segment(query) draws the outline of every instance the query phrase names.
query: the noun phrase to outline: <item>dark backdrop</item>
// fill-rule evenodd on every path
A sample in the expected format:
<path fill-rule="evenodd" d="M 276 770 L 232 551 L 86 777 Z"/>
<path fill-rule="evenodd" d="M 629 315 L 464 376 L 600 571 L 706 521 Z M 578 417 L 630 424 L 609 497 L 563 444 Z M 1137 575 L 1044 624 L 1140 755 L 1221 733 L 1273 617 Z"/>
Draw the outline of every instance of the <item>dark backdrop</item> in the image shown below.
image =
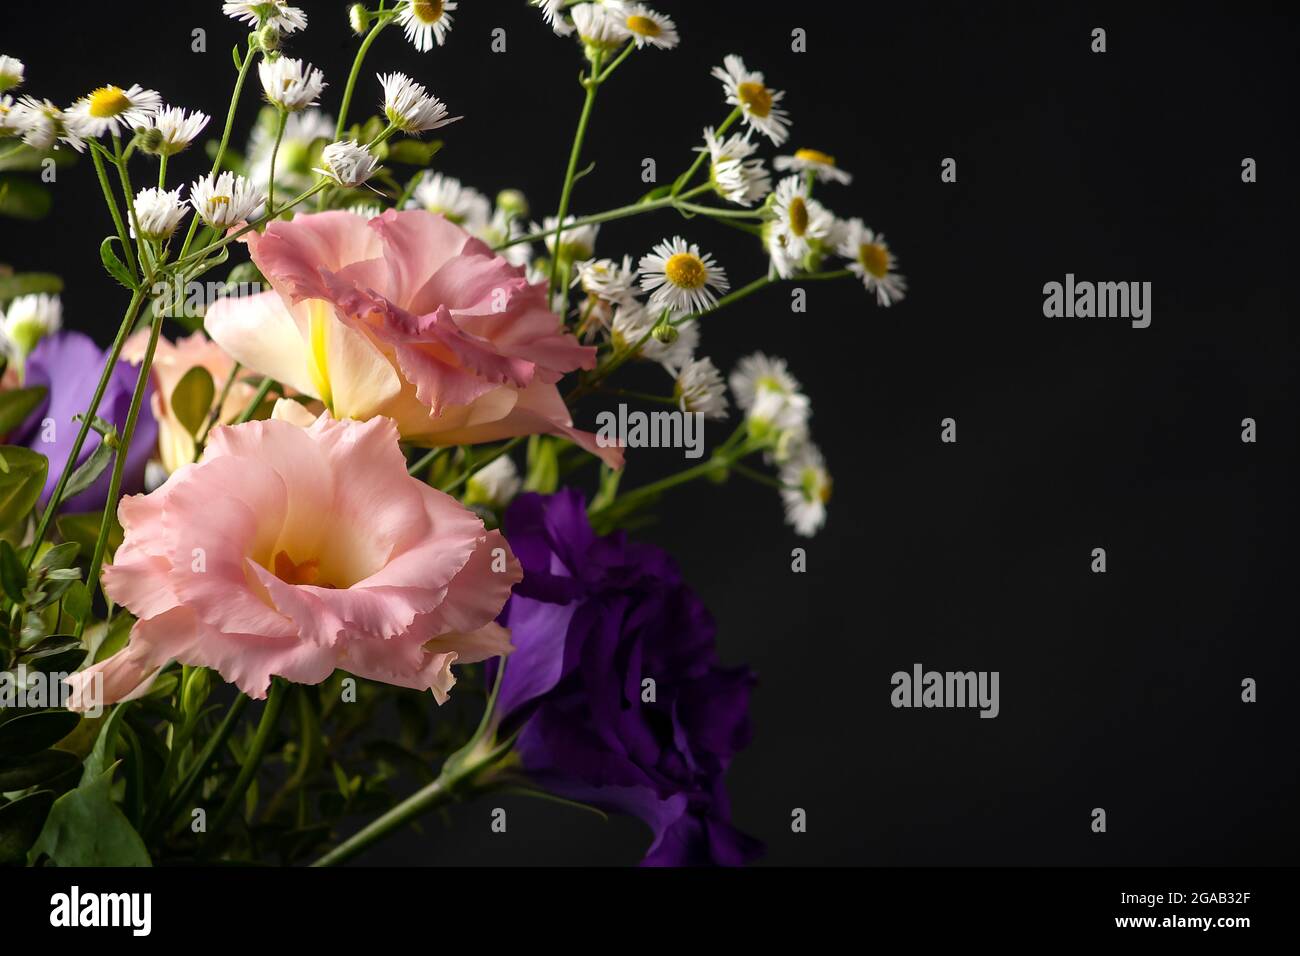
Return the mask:
<path fill-rule="evenodd" d="M 641 159 L 654 156 L 664 179 L 683 167 L 702 127 L 726 115 L 709 68 L 734 51 L 788 92 L 795 142 L 834 152 L 857 179 L 819 193 L 840 215 L 859 214 L 891 239 L 913 291 L 897 308 L 877 309 L 853 283 L 810 284 L 807 314 L 791 314 L 785 287 L 707 320 L 702 351 L 724 368 L 755 348 L 787 356 L 815 402 L 814 429 L 837 479 L 828 528 L 808 545 L 808 573 L 796 576 L 776 494 L 757 485 L 691 486 L 667 500 L 663 523 L 643 534 L 671 549 L 718 617 L 723 658 L 758 669 L 754 741 L 729 776 L 737 824 L 767 840 L 769 863 L 1005 863 L 1236 864 L 1297 862 L 1295 673 L 1296 297 L 1292 280 L 1297 25 L 1283 4 L 1078 5 L 658 2 L 682 28 L 683 48 L 635 56 L 600 96 L 586 157 L 598 166 L 576 189 L 577 213 L 609 208 L 641 194 Z M 447 47 L 420 56 L 392 29 L 373 48 L 356 104 L 377 101 L 376 69 L 410 71 L 468 118 L 448 131 L 438 167 L 490 193 L 506 185 L 525 189 L 539 215 L 554 207 L 580 102 L 578 53 L 520 0 L 462 0 Z M 210 3 L 139 3 L 80 7 L 69 24 L 48 23 L 49 8 L 11 9 L 4 51 L 28 61 L 29 90 L 65 102 L 105 82 L 147 84 L 173 103 L 223 114 L 239 28 Z M 637 858 L 646 834 L 630 819 L 605 823 L 558 806 L 512 801 L 508 836 L 489 836 L 486 806 L 464 807 L 390 842 L 374 861 L 617 863 Z M 107 342 L 121 309 L 121 292 L 100 270 L 93 248 L 110 229 L 86 162 L 58 183 L 55 216 L 36 226 L 4 224 L 0 261 L 64 274 L 67 322 Z M 1001 716 L 890 708 L 890 674 L 912 666 L 1001 671 Z M 1118 319 L 1044 319 L 1041 286 L 1070 272 L 1082 279 L 1153 282 L 1153 325 L 1141 331 Z M 713 250 L 739 286 L 765 263 L 739 233 L 667 214 L 606 226 L 601 249 L 621 255 L 679 231 Z M 312 27 L 288 49 L 326 69 L 334 109 L 354 50 L 341 3 L 306 2 Z M 632 459 L 630 483 L 668 471 L 676 453 L 646 451 Z M 209 30 L 209 54 L 189 53 L 192 28 Z M 508 54 L 489 53 L 490 30 L 507 29 Z M 1108 573 L 1090 573 L 1091 548 L 1107 548 Z M 940 421 L 957 419 L 959 443 L 940 444 Z M 1259 703 L 1240 702 L 1242 678 L 1259 680 Z M 1107 29 L 1108 53 L 1089 52 L 1091 28 Z M 940 182 L 941 158 L 957 158 L 959 182 Z M 1240 420 L 1257 419 L 1259 443 L 1240 442 Z M 207 165 L 192 153 L 173 164 L 188 177 Z M 1107 809 L 1108 833 L 1090 832 L 1091 808 Z M 1242 157 L 1257 159 L 1259 182 L 1241 182 Z M 808 833 L 790 833 L 794 807 L 807 809 Z M 791 52 L 793 28 L 807 30 L 807 53 Z M 256 108 L 248 98 L 235 141 L 241 142 Z"/>

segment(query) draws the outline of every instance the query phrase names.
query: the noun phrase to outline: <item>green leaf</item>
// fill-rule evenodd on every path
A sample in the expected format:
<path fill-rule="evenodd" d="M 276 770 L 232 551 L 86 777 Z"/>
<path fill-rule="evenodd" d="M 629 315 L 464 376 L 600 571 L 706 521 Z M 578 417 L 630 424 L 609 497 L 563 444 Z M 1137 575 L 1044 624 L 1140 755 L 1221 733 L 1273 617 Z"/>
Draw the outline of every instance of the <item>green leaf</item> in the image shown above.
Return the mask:
<path fill-rule="evenodd" d="M 170 398 L 171 408 L 176 417 L 192 436 L 197 436 L 209 415 L 216 392 L 215 383 L 209 371 L 202 366 L 195 366 L 184 374 L 172 392 Z"/>
<path fill-rule="evenodd" d="M 48 215 L 52 207 L 52 198 L 48 190 L 27 178 L 14 174 L 0 173 L 0 215 L 30 221 L 43 219 Z"/>
<path fill-rule="evenodd" d="M 0 531 L 13 526 L 26 517 L 38 500 L 47 478 L 48 462 L 44 456 L 25 448 L 13 446 L 0 446 L 0 459 L 3 463 L 0 476 Z"/>
<path fill-rule="evenodd" d="M 78 581 L 71 585 L 64 595 L 63 600 L 63 610 L 74 622 L 81 624 L 85 621 L 91 609 L 91 598 L 89 590 L 84 582 Z"/>
<path fill-rule="evenodd" d="M 104 239 L 100 248 L 101 261 L 109 274 L 125 287 L 134 291 L 137 289 L 137 284 L 131 272 L 114 251 L 113 244 L 119 242 L 118 236 L 109 236 Z"/>
<path fill-rule="evenodd" d="M 78 554 L 78 547 L 73 543 L 66 542 L 49 547 L 36 563 L 35 567 L 39 569 L 53 571 L 70 568 L 75 562 Z"/>
<path fill-rule="evenodd" d="M 19 758 L 0 758 L 0 792 L 18 791 L 47 782 L 71 770 L 80 764 L 80 760 L 75 754 L 60 750 L 46 750 Z"/>
<path fill-rule="evenodd" d="M 26 588 L 27 576 L 26 572 L 12 545 L 6 540 L 0 540 L 0 583 L 6 596 L 17 605 L 21 605 L 25 602 L 24 593 Z"/>
<path fill-rule="evenodd" d="M 144 842 L 112 799 L 110 787 L 116 765 L 58 798 L 50 809 L 44 825 L 31 850 L 32 855 L 46 854 L 54 865 L 65 867 L 106 866 L 151 866 L 151 861 Z"/>
<path fill-rule="evenodd" d="M 111 462 L 114 454 L 114 449 L 107 441 L 100 441 L 88 457 L 74 470 L 65 488 L 62 500 L 66 502 L 90 488 L 105 471 Z"/>
<path fill-rule="evenodd" d="M 61 537 L 67 542 L 73 542 L 77 544 L 83 557 L 88 557 L 92 555 L 98 536 L 103 514 L 99 512 L 61 514 L 57 517 L 55 523 Z M 108 540 L 108 549 L 110 553 L 115 552 L 123 540 L 124 532 L 114 512 Z"/>
<path fill-rule="evenodd" d="M 0 725 L 0 756 L 21 756 L 36 753 L 52 746 L 72 732 L 80 721 L 80 715 L 66 710 L 46 710 L 23 714 Z"/>
<path fill-rule="evenodd" d="M 41 832 L 54 803 L 54 794 L 50 791 L 39 791 L 0 807 L 0 865 L 20 865 L 26 862 L 28 851 Z"/>
<path fill-rule="evenodd" d="M 38 385 L 0 393 L 0 435 L 5 435 L 20 427 L 40 404 L 48 393 L 48 388 Z"/>
<path fill-rule="evenodd" d="M 57 294 L 63 290 L 63 282 L 59 276 L 47 273 L 20 273 L 11 275 L 0 275 L 0 301 L 7 301 L 21 295 L 40 293 Z"/>
<path fill-rule="evenodd" d="M 558 451 L 558 444 L 542 436 L 531 436 L 528 443 L 528 470 L 524 490 L 548 495 L 556 490 L 559 478 Z"/>

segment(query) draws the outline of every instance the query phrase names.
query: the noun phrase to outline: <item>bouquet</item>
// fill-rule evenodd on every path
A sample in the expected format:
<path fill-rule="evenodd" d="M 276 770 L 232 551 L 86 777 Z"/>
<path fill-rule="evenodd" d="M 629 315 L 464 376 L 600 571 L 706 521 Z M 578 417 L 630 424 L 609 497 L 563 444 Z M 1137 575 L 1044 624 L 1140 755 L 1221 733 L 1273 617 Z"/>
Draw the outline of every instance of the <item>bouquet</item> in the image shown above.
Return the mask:
<path fill-rule="evenodd" d="M 509 791 L 644 820 L 651 832 L 646 865 L 743 864 L 761 856 L 762 844 L 731 824 L 725 778 L 729 762 L 748 742 L 753 672 L 718 660 L 713 619 L 666 552 L 631 535 L 687 484 L 749 480 L 773 487 L 795 532 L 811 536 L 824 524 L 832 480 L 810 434 L 810 400 L 783 360 L 756 351 L 725 375 L 699 349 L 708 318 L 777 283 L 850 279 L 887 307 L 907 290 L 885 237 L 823 205 L 823 193 L 850 179 L 829 154 L 809 148 L 763 157 L 790 138 L 784 94 L 735 54 L 712 70 L 717 106 L 698 142 L 681 147 L 681 174 L 614 209 L 579 215 L 588 133 L 629 58 L 666 56 L 681 40 L 674 20 L 637 2 L 532 0 L 541 21 L 564 40 L 557 64 L 581 63 L 577 125 L 555 207 L 536 219 L 518 189 L 487 195 L 436 170 L 442 135 L 454 146 L 458 114 L 415 78 L 372 65 L 400 35 L 424 54 L 452 46 L 458 2 L 402 0 L 350 8 L 358 44 L 349 76 L 328 78 L 303 57 L 311 35 L 302 9 L 276 0 L 221 4 L 245 35 L 234 48 L 230 105 L 205 113 L 138 85 L 103 85 L 64 107 L 28 92 L 24 63 L 0 55 L 0 165 L 17 172 L 88 158 L 104 199 L 102 266 L 121 287 L 122 318 L 109 348 L 63 327 L 57 275 L 2 274 L 4 376 L 0 400 L 0 585 L 0 863 L 69 866 L 211 861 L 340 864 L 438 807 Z M 647 250 L 603 248 L 601 225 L 640 216 L 664 219 L 663 240 Z M 742 277 L 708 252 L 710 229 L 746 232 L 765 265 Z M 638 479 L 638 452 L 667 445 L 685 449 L 688 466 L 661 479 Z M 6 177 L 0 212 L 30 216 L 40 187 Z M 257 95 L 264 105 L 243 153 L 234 146 L 236 106 Z M 731 432 L 704 454 L 704 423 L 732 419 Z M 623 377 L 637 366 L 659 384 L 634 392 Z"/>

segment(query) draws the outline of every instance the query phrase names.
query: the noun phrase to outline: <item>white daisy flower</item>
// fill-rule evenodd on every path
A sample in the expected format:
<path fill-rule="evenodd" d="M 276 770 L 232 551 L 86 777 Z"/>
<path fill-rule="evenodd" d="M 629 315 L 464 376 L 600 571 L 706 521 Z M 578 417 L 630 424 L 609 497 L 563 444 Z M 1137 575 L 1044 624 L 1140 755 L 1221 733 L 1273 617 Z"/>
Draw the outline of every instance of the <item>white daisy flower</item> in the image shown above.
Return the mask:
<path fill-rule="evenodd" d="M 426 172 L 413 192 L 408 208 L 422 208 L 430 212 L 443 215 L 447 219 L 473 233 L 486 228 L 491 220 L 491 202 L 485 195 L 453 178 L 439 173 Z"/>
<path fill-rule="evenodd" d="M 218 175 L 211 174 L 194 182 L 190 189 L 190 202 L 203 220 L 214 228 L 223 229 L 248 219 L 262 206 L 266 198 L 260 189 L 247 179 L 226 170 Z"/>
<path fill-rule="evenodd" d="M 134 84 L 126 89 L 111 85 L 104 86 L 77 100 L 67 111 L 78 127 L 78 133 L 88 138 L 96 138 L 118 127 L 130 131 L 146 124 L 162 105 L 160 94 Z"/>
<path fill-rule="evenodd" d="M 188 206 L 181 198 L 182 186 L 172 191 L 167 191 L 160 188 L 146 188 L 139 191 L 134 200 L 135 217 L 139 222 L 141 231 L 146 239 L 161 241 L 171 236 L 187 212 Z M 135 236 L 134 224 L 130 235 Z"/>
<path fill-rule="evenodd" d="M 879 305 L 886 307 L 901 300 L 906 295 L 907 285 L 905 278 L 896 272 L 897 260 L 890 250 L 883 234 L 877 234 L 863 223 L 861 219 L 853 218 L 843 225 L 838 251 L 840 255 L 850 260 L 848 268 L 863 281 L 864 286 L 869 292 L 874 291 Z"/>
<path fill-rule="evenodd" d="M 777 227 L 787 234 L 787 252 L 795 258 L 803 258 L 811 248 L 810 243 L 814 240 L 824 241 L 830 239 L 835 230 L 835 216 L 817 201 L 811 198 L 807 184 L 799 175 L 783 178 L 776 187 L 771 208 Z"/>
<path fill-rule="evenodd" d="M 567 36 L 573 33 L 574 27 L 564 14 L 564 8 L 567 0 L 529 0 L 531 5 L 539 8 L 546 23 L 552 27 L 554 33 L 559 36 Z"/>
<path fill-rule="evenodd" d="M 565 216 L 563 233 L 560 237 L 561 242 L 560 257 L 576 262 L 592 258 L 596 241 L 600 228 L 598 224 L 588 224 L 574 227 L 575 216 Z M 556 255 L 554 230 L 559 226 L 559 220 L 555 217 L 545 217 L 541 226 L 534 225 L 534 231 L 544 231 L 548 233 L 544 241 L 549 254 Z"/>
<path fill-rule="evenodd" d="M 789 113 L 778 106 L 785 95 L 784 91 L 775 91 L 765 86 L 763 73 L 748 70 L 740 56 L 728 55 L 724 60 L 724 67 L 713 68 L 712 75 L 722 82 L 727 95 L 726 102 L 741 108 L 744 121 L 748 125 L 762 133 L 778 146 L 786 141 L 789 131 Z"/>
<path fill-rule="evenodd" d="M 316 105 L 319 97 L 326 86 L 322 71 L 296 58 L 278 56 L 273 59 L 263 58 L 257 67 L 267 101 L 289 112 L 297 112 Z"/>
<path fill-rule="evenodd" d="M 736 134 L 724 139 L 718 137 L 713 128 L 706 128 L 704 132 L 706 146 L 711 160 L 710 179 L 715 189 L 723 198 L 744 206 L 749 206 L 765 197 L 771 190 L 771 179 L 761 158 L 752 158 L 758 147 L 747 135 Z"/>
<path fill-rule="evenodd" d="M 187 148 L 206 126 L 211 118 L 200 110 L 187 113 L 184 109 L 175 107 L 164 107 L 142 125 L 147 134 L 155 130 L 159 137 L 157 146 L 152 148 L 153 152 L 169 156 L 177 154 Z"/>
<path fill-rule="evenodd" d="M 406 133 L 418 133 L 443 127 L 464 117 L 448 117 L 448 109 L 437 97 L 430 95 L 425 87 L 401 73 L 379 74 L 379 80 L 385 93 L 384 112 L 391 124 Z"/>
<path fill-rule="evenodd" d="M 307 28 L 307 18 L 305 12 L 280 0 L 241 0 L 241 2 L 223 2 L 222 11 L 224 15 L 256 27 L 267 25 L 286 35 Z"/>
<path fill-rule="evenodd" d="M 617 49 L 632 35 L 623 21 L 619 10 L 597 3 L 585 3 L 570 10 L 571 15 L 579 37 L 586 46 L 608 52 Z"/>
<path fill-rule="evenodd" d="M 637 277 L 637 270 L 633 267 L 631 257 L 624 256 L 621 264 L 609 259 L 591 259 L 577 264 L 577 274 L 573 281 L 573 286 L 580 286 L 588 295 L 607 302 L 616 304 L 627 303 L 634 299 L 634 287 Z"/>
<path fill-rule="evenodd" d="M 306 190 L 315 181 L 312 164 L 313 145 L 321 140 L 333 141 L 335 123 L 332 118 L 316 108 L 288 114 L 278 152 L 275 151 L 275 123 L 259 122 L 254 128 L 248 146 L 248 177 L 256 182 L 265 183 L 269 179 L 272 153 L 276 156 L 275 174 L 277 191 L 282 187 L 291 192 Z"/>
<path fill-rule="evenodd" d="M 639 263 L 642 291 L 650 293 L 650 305 L 652 309 L 672 309 L 679 312 L 694 314 L 710 310 L 717 305 L 717 293 L 725 293 L 729 288 L 724 269 L 718 266 L 710 254 L 701 254 L 699 248 L 678 236 L 655 246 L 652 253 L 642 257 Z"/>
<path fill-rule="evenodd" d="M 610 323 L 611 344 L 619 351 L 635 348 L 641 343 L 635 354 L 640 358 L 659 363 L 669 370 L 682 368 L 691 361 L 699 344 L 700 336 L 698 323 L 692 320 L 673 327 L 677 330 L 677 338 L 670 343 L 664 343 L 650 335 L 657 322 L 661 312 L 651 312 L 640 302 L 633 301 L 617 305 Z"/>
<path fill-rule="evenodd" d="M 708 357 L 691 360 L 675 375 L 674 396 L 683 412 L 701 412 L 707 419 L 726 419 L 728 410 L 728 402 L 726 396 L 726 386 L 720 372 Z"/>
<path fill-rule="evenodd" d="M 838 168 L 834 157 L 814 149 L 802 148 L 795 151 L 794 155 L 777 157 L 774 161 L 775 168 L 779 171 L 813 172 L 818 180 L 823 182 L 832 181 L 847 185 L 852 182 L 852 175 Z"/>
<path fill-rule="evenodd" d="M 524 234 L 516 218 L 503 209 L 497 208 L 490 220 L 480 228 L 466 228 L 474 235 L 490 247 L 495 248 Z M 532 261 L 532 247 L 530 243 L 517 242 L 499 250 L 496 254 L 506 259 L 512 266 L 526 266 Z"/>
<path fill-rule="evenodd" d="M 315 170 L 341 186 L 348 187 L 358 186 L 370 178 L 379 168 L 379 162 L 368 149 L 359 145 L 356 141 L 339 141 L 326 146 L 322 152 L 323 167 Z"/>
<path fill-rule="evenodd" d="M 25 67 L 22 61 L 7 55 L 0 55 L 0 93 L 19 87 L 24 81 Z"/>
<path fill-rule="evenodd" d="M 10 303 L 7 310 L 0 310 L 0 352 L 19 365 L 43 337 L 58 332 L 62 325 L 62 305 L 58 295 L 39 293 L 15 297 Z"/>
<path fill-rule="evenodd" d="M 441 47 L 452 26 L 452 19 L 450 12 L 456 10 L 458 4 L 449 0 L 404 0 L 397 16 L 397 20 L 402 26 L 408 40 L 421 52 L 431 51 L 434 41 Z"/>
<path fill-rule="evenodd" d="M 24 144 L 38 150 L 48 150 L 58 142 L 65 142 L 78 152 L 84 151 L 86 134 L 83 122 L 77 117 L 61 109 L 49 100 L 39 100 L 30 96 L 24 96 L 8 110 L 8 122 L 22 137 Z"/>
<path fill-rule="evenodd" d="M 757 352 L 740 359 L 730 377 L 730 385 L 737 404 L 744 411 L 752 409 L 761 392 L 767 391 L 785 395 L 792 395 L 801 392 L 800 382 L 789 372 L 786 360 L 778 357 L 769 357 L 763 353 Z"/>
<path fill-rule="evenodd" d="M 825 525 L 827 514 L 827 505 L 831 497 L 832 481 L 821 454 L 815 446 L 808 442 L 781 468 L 780 477 L 784 487 L 781 494 L 785 507 L 786 520 L 800 536 L 811 537 Z"/>
<path fill-rule="evenodd" d="M 677 46 L 680 40 L 675 23 L 668 17 L 648 8 L 643 4 L 637 3 L 626 11 L 623 22 L 625 27 L 638 47 L 652 46 L 662 49 L 671 49 Z"/>
<path fill-rule="evenodd" d="M 502 455 L 477 471 L 468 479 L 464 499 L 466 505 L 481 505 L 497 510 L 503 508 L 510 503 L 522 488 L 522 482 L 515 464 L 508 455 Z"/>
<path fill-rule="evenodd" d="M 0 137 L 21 135 L 24 130 L 22 122 L 24 118 L 24 113 L 15 103 L 12 97 L 4 94 L 0 94 Z"/>

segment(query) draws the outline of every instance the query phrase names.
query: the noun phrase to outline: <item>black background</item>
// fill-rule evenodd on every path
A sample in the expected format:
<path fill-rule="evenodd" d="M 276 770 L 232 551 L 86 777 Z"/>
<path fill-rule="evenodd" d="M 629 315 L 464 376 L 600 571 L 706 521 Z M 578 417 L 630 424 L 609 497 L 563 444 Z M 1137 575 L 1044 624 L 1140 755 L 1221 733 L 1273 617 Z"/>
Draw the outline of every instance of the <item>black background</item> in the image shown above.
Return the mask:
<path fill-rule="evenodd" d="M 808 313 L 791 314 L 786 286 L 706 320 L 702 351 L 724 368 L 754 349 L 786 356 L 815 403 L 814 429 L 837 480 L 827 530 L 808 544 L 785 529 L 774 491 L 740 480 L 679 490 L 648 537 L 671 549 L 719 619 L 722 657 L 759 670 L 754 742 L 729 775 L 736 823 L 766 840 L 770 864 L 1265 864 L 1297 862 L 1295 726 L 1296 298 L 1292 281 L 1297 23 L 1284 4 L 1103 5 L 763 3 L 655 3 L 679 22 L 682 48 L 635 55 L 600 94 L 585 160 L 598 163 L 574 194 L 579 215 L 622 204 L 642 194 L 641 159 L 653 156 L 665 181 L 687 165 L 702 129 L 727 115 L 710 68 L 735 51 L 788 95 L 794 142 L 832 152 L 857 179 L 818 193 L 839 215 L 860 215 L 890 239 L 913 291 L 900 306 L 880 310 L 854 283 L 808 284 Z M 462 113 L 435 165 L 490 194 L 507 185 L 525 189 L 538 217 L 554 208 L 581 99 L 575 43 L 554 37 L 522 0 L 462 0 L 447 46 L 420 55 L 392 28 L 372 48 L 352 114 L 380 99 L 374 72 L 405 69 Z M 168 102 L 223 116 L 241 29 L 210 3 L 139 3 L 8 8 L 2 50 L 27 61 L 27 91 L 64 103 L 108 81 L 157 88 Z M 514 801 L 507 836 L 489 833 L 487 805 L 465 806 L 389 841 L 371 863 L 623 863 L 638 859 L 647 837 L 635 820 L 600 821 L 559 806 Z M 94 245 L 111 229 L 87 161 L 57 183 L 55 215 L 37 226 L 3 222 L 0 262 L 64 274 L 66 322 L 108 342 L 123 307 L 121 290 L 99 269 Z M 890 708 L 890 674 L 912 666 L 1001 671 L 1001 716 Z M 637 254 L 678 231 L 713 251 L 738 287 L 766 268 L 759 250 L 737 232 L 663 213 L 605 227 L 601 254 Z M 1133 330 L 1124 319 L 1044 319 L 1041 286 L 1070 272 L 1082 279 L 1153 283 L 1152 327 Z M 286 47 L 327 71 L 326 109 L 335 110 L 355 47 L 342 4 L 304 2 L 312 26 Z M 629 486 L 673 469 L 677 453 L 646 450 L 630 459 Z M 188 181 L 207 167 L 197 150 L 172 163 Z M 791 547 L 808 546 L 808 573 L 790 573 Z M 248 95 L 234 142 L 242 143 L 257 106 Z M 940 419 L 957 419 L 959 443 L 939 443 Z M 190 53 L 190 30 L 208 29 L 209 53 Z M 1107 548 L 1109 572 L 1090 574 L 1092 548 Z M 1259 680 L 1259 703 L 1240 702 L 1242 678 Z M 941 158 L 957 158 L 959 182 L 940 182 Z M 1107 29 L 1108 53 L 1089 52 L 1092 28 Z M 808 810 L 808 833 L 790 833 L 792 808 Z M 1091 808 L 1107 809 L 1108 833 L 1090 832 Z M 1239 441 L 1245 416 L 1258 420 L 1258 444 Z M 490 53 L 492 28 L 506 28 L 508 53 Z M 1259 182 L 1241 183 L 1241 160 L 1256 158 Z M 807 30 L 807 53 L 791 52 L 792 29 Z"/>

